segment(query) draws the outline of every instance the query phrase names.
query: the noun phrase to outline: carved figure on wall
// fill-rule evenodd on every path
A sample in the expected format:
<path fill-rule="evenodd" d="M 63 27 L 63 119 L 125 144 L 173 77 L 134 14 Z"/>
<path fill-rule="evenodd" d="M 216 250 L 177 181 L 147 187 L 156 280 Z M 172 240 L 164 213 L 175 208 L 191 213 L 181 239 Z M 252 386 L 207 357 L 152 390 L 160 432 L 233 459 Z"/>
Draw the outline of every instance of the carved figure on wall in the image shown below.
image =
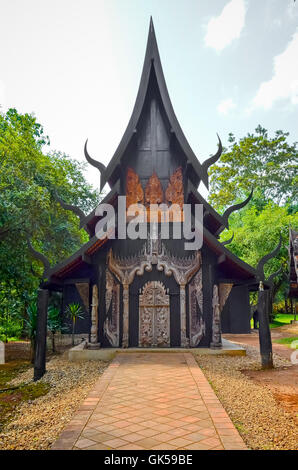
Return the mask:
<path fill-rule="evenodd" d="M 205 323 L 203 319 L 203 300 L 202 277 L 202 268 L 195 274 L 189 285 L 189 312 L 190 334 L 190 347 L 197 347 L 205 333 Z"/>
<path fill-rule="evenodd" d="M 98 289 L 96 284 L 94 284 L 92 290 L 92 301 L 91 308 L 92 306 L 91 315 L 91 335 L 90 340 L 92 344 L 97 344 L 98 342 Z"/>
<path fill-rule="evenodd" d="M 181 212 L 172 214 L 173 221 L 181 221 L 181 213 L 183 211 L 184 197 L 183 179 L 182 168 L 180 167 L 171 175 L 169 183 L 165 193 L 166 202 L 171 205 L 173 204 L 179 206 Z"/>
<path fill-rule="evenodd" d="M 218 286 L 215 284 L 213 287 L 212 307 L 213 311 L 212 328 L 212 341 L 210 345 L 211 349 L 217 349 L 222 347 L 221 336 L 221 331 L 220 310 L 220 306 L 218 290 Z"/>
<path fill-rule="evenodd" d="M 106 275 L 106 312 L 107 316 L 104 323 L 103 327 L 104 333 L 109 341 L 112 347 L 119 347 L 119 323 L 120 289 L 120 285 L 118 284 L 108 269 Z M 110 306 L 111 308 L 110 316 L 109 314 Z"/>
<path fill-rule="evenodd" d="M 127 209 L 130 205 L 141 203 L 139 204 L 144 204 L 144 192 L 140 182 L 139 177 L 136 173 L 132 168 L 128 168 L 126 178 L 126 205 Z"/>
<path fill-rule="evenodd" d="M 150 177 L 146 186 L 145 193 L 145 205 L 148 206 L 151 204 L 161 204 L 163 201 L 163 192 L 161 183 L 156 173 L 154 171 L 151 177 Z"/>

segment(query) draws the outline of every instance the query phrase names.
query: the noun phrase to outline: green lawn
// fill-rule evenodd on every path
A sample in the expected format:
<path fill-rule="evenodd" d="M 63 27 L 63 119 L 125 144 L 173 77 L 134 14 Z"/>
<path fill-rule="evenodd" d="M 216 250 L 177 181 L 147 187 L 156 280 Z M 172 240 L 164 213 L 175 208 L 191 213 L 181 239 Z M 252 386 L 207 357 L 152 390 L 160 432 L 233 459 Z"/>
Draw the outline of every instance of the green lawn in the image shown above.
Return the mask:
<path fill-rule="evenodd" d="M 297 344 L 298 342 L 298 336 L 292 336 L 294 337 L 289 337 L 283 338 L 276 340 L 273 341 L 274 343 L 283 344 L 289 347 L 291 347 L 291 345 L 293 341 L 297 341 Z M 296 349 L 298 349 L 298 344 L 296 345 Z"/>
<path fill-rule="evenodd" d="M 279 327 L 284 325 L 286 324 L 290 324 L 293 319 L 294 321 L 294 315 L 288 314 L 279 314 L 275 316 L 273 323 L 270 324 L 270 327 L 273 328 Z"/>
<path fill-rule="evenodd" d="M 294 315 L 288 314 L 279 314 L 275 316 L 274 321 L 274 322 L 270 324 L 270 328 L 275 328 L 288 324 L 290 324 L 293 319 L 294 321 Z M 251 328 L 253 328 L 253 319 L 251 319 Z M 298 315 L 296 318 L 297 318 L 298 321 Z"/>

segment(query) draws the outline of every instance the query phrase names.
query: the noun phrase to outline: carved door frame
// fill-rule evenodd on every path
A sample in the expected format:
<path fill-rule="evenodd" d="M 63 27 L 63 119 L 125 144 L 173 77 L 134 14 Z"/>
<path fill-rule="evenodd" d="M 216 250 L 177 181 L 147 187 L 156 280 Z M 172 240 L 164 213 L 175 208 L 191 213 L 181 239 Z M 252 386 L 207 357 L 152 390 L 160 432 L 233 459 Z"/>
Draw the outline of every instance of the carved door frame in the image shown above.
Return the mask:
<path fill-rule="evenodd" d="M 138 341 L 139 347 L 170 347 L 170 297 L 164 284 L 159 281 L 150 281 L 145 283 L 139 294 L 139 337 Z M 146 345 L 146 334 L 149 341 Z M 148 326 L 146 329 L 146 315 Z M 158 295 L 158 292 L 163 295 Z M 150 289 L 151 291 L 151 298 L 150 295 Z"/>

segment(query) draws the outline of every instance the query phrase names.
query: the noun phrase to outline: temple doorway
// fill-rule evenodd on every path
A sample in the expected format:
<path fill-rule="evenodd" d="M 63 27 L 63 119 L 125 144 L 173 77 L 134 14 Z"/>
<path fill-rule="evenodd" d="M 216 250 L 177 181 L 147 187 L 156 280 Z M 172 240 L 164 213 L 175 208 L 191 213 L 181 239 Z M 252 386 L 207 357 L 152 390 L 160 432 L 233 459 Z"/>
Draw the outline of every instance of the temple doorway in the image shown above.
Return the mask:
<path fill-rule="evenodd" d="M 139 296 L 139 347 L 170 347 L 170 297 L 163 283 L 159 281 L 152 281 L 146 283 L 140 291 Z"/>

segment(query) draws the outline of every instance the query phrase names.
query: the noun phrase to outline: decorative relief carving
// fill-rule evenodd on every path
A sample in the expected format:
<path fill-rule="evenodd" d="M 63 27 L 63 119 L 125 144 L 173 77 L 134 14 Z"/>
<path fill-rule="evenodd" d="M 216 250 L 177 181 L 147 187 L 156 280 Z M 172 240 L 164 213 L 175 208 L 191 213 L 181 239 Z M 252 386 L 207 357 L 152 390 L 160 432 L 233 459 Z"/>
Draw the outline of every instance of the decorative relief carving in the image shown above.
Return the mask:
<path fill-rule="evenodd" d="M 190 336 L 190 347 L 197 347 L 205 333 L 205 323 L 203 319 L 203 300 L 202 277 L 202 269 L 201 267 L 189 284 L 189 304 Z"/>
<path fill-rule="evenodd" d="M 91 318 L 91 336 L 90 340 L 92 344 L 96 344 L 98 341 L 98 290 L 97 285 L 93 285 L 92 292 L 92 302 L 91 307 L 92 305 Z"/>
<path fill-rule="evenodd" d="M 170 180 L 167 188 L 165 192 L 166 202 L 170 204 L 174 204 L 179 206 L 182 212 L 183 208 L 184 200 L 183 176 L 181 167 L 180 167 L 175 171 L 170 178 Z"/>
<path fill-rule="evenodd" d="M 103 327 L 104 333 L 108 339 L 112 347 L 119 347 L 119 317 L 120 295 L 120 285 L 116 281 L 111 273 L 107 269 L 106 278 L 106 312 L 107 316 L 104 323 Z M 110 316 L 109 314 L 110 306 L 111 308 Z"/>
<path fill-rule="evenodd" d="M 139 177 L 132 168 L 128 168 L 127 172 L 126 181 L 126 205 L 127 209 L 130 205 L 141 203 L 139 204 L 144 204 L 144 192 L 140 182 Z"/>
<path fill-rule="evenodd" d="M 212 310 L 213 308 L 212 330 L 212 341 L 210 345 L 211 348 L 216 349 L 220 348 L 222 347 L 221 336 L 221 331 L 220 310 L 220 306 L 218 290 L 218 286 L 215 284 L 213 287 Z"/>
<path fill-rule="evenodd" d="M 145 193 L 145 205 L 148 206 L 151 204 L 161 204 L 163 201 L 163 192 L 161 183 L 156 173 L 154 171 L 148 182 L 146 186 Z"/>
<path fill-rule="evenodd" d="M 126 258 L 115 257 L 111 248 L 108 253 L 107 260 L 108 266 L 111 271 L 123 285 L 123 330 L 122 347 L 128 347 L 129 288 L 129 285 L 133 282 L 135 275 L 142 276 L 145 270 L 149 272 L 152 271 L 152 266 L 156 265 L 158 271 L 164 271 L 165 275 L 169 276 L 173 275 L 180 288 L 180 310 L 181 332 L 181 346 L 186 347 L 190 344 L 186 336 L 186 312 L 185 287 L 191 278 L 199 269 L 201 265 L 201 254 L 198 250 L 193 256 L 182 258 L 176 257 L 167 252 L 163 243 L 161 246 L 161 251 L 154 249 L 156 240 L 149 240 L 147 244 L 147 250 L 145 245 L 143 251 L 138 255 Z"/>
<path fill-rule="evenodd" d="M 132 168 L 128 168 L 126 178 L 126 208 L 133 204 L 144 204 L 146 205 L 148 212 L 150 204 L 161 204 L 164 200 L 164 196 L 162 186 L 156 172 L 153 172 L 147 183 L 145 190 L 145 198 L 144 196 L 144 192 L 138 176 L 136 172 Z M 182 168 L 179 166 L 171 176 L 165 194 L 166 203 L 174 208 L 178 207 L 170 213 L 170 221 L 181 221 L 183 216 L 182 213 L 184 201 L 184 193 Z M 152 207 L 149 215 L 151 218 L 155 217 L 155 212 L 152 213 Z M 158 211 L 158 220 L 161 221 L 162 214 Z"/>
<path fill-rule="evenodd" d="M 158 281 L 153 281 L 145 284 L 139 295 L 139 347 L 170 347 L 170 301 L 169 296 L 166 292 L 166 289 L 162 283 Z"/>

